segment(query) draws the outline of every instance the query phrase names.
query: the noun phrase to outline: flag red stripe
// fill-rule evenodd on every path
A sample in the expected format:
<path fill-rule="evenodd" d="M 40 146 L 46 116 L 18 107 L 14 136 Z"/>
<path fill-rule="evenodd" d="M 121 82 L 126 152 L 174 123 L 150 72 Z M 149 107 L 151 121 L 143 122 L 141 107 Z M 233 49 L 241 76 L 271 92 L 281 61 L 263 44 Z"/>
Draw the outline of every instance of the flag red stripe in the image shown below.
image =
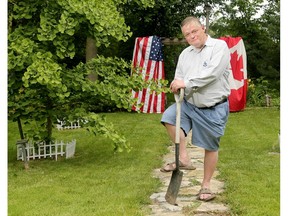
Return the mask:
<path fill-rule="evenodd" d="M 141 68 L 142 78 L 147 81 L 153 79 L 155 80 L 164 79 L 164 70 L 163 57 L 158 57 L 156 61 L 155 55 L 163 55 L 158 52 L 157 48 L 161 48 L 159 45 L 159 37 L 157 41 L 154 36 L 148 37 L 136 38 L 134 50 L 133 55 L 133 66 L 135 67 L 137 66 Z M 164 112 L 165 106 L 165 93 L 158 94 L 157 96 L 156 92 L 151 92 L 149 88 L 136 92 L 132 91 L 132 96 L 137 99 L 137 104 L 144 104 L 139 110 L 144 113 L 154 113 L 152 112 L 160 113 Z M 134 105 L 131 110 L 138 110 Z"/>

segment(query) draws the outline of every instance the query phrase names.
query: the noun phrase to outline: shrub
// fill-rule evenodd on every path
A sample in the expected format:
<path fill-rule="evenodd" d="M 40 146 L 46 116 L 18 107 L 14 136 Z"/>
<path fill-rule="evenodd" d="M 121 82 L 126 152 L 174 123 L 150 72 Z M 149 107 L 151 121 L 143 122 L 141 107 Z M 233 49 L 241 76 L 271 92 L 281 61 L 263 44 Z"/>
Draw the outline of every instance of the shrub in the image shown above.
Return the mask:
<path fill-rule="evenodd" d="M 279 107 L 280 105 L 280 95 L 279 91 L 278 84 L 279 81 L 268 80 L 263 76 L 260 77 L 255 79 L 250 79 L 249 78 L 248 83 L 247 106 L 261 106 L 259 107 L 268 106 L 275 106 Z"/>

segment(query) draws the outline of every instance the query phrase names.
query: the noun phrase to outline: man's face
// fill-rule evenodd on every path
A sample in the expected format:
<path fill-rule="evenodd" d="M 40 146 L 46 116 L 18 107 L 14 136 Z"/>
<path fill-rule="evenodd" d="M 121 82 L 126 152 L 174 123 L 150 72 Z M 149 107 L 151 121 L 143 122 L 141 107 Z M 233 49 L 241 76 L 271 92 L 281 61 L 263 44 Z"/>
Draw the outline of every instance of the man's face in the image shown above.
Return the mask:
<path fill-rule="evenodd" d="M 181 29 L 184 36 L 187 42 L 191 45 L 197 48 L 201 48 L 205 43 L 207 35 L 206 37 L 206 35 L 204 27 L 196 24 L 197 23 L 191 22 L 186 24 L 181 28 Z"/>

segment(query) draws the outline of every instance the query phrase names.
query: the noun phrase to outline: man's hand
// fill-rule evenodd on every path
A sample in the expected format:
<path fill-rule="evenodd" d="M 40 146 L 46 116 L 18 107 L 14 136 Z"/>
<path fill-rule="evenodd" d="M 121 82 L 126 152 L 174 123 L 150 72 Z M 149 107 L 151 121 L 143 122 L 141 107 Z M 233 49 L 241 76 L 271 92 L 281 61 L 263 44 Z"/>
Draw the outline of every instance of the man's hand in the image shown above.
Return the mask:
<path fill-rule="evenodd" d="M 185 84 L 183 80 L 174 79 L 171 83 L 170 85 L 170 89 L 174 94 L 179 92 L 177 91 L 181 88 L 185 88 Z"/>

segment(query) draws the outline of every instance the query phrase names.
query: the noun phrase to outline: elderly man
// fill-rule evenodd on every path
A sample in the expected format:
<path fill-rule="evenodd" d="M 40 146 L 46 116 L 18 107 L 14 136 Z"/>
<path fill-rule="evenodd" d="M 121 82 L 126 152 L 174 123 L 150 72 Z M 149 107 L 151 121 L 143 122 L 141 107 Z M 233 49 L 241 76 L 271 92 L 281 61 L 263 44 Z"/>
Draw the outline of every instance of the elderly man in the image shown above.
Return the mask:
<path fill-rule="evenodd" d="M 180 135 L 179 158 L 180 169 L 195 169 L 192 165 L 186 149 L 185 138 L 190 130 L 193 129 L 192 138 L 192 143 L 197 146 L 205 149 L 204 166 L 204 176 L 198 196 L 198 200 L 207 201 L 212 200 L 216 196 L 210 189 L 210 182 L 217 165 L 220 137 L 224 135 L 225 126 L 228 119 L 229 109 L 228 97 L 230 93 L 228 79 L 230 64 L 230 52 L 225 42 L 221 40 L 212 38 L 205 33 L 205 28 L 196 17 L 186 17 L 181 24 L 181 29 L 184 36 L 190 46 L 184 49 L 179 57 L 174 79 L 170 85 L 170 89 L 176 95 L 181 87 L 185 89 L 185 98 L 181 106 L 181 130 Z M 176 105 L 174 104 L 166 109 L 162 117 L 161 122 L 166 128 L 168 133 L 173 141 L 175 140 L 176 109 Z M 173 171 L 176 167 L 175 163 L 169 163 L 160 170 L 166 172 Z"/>

